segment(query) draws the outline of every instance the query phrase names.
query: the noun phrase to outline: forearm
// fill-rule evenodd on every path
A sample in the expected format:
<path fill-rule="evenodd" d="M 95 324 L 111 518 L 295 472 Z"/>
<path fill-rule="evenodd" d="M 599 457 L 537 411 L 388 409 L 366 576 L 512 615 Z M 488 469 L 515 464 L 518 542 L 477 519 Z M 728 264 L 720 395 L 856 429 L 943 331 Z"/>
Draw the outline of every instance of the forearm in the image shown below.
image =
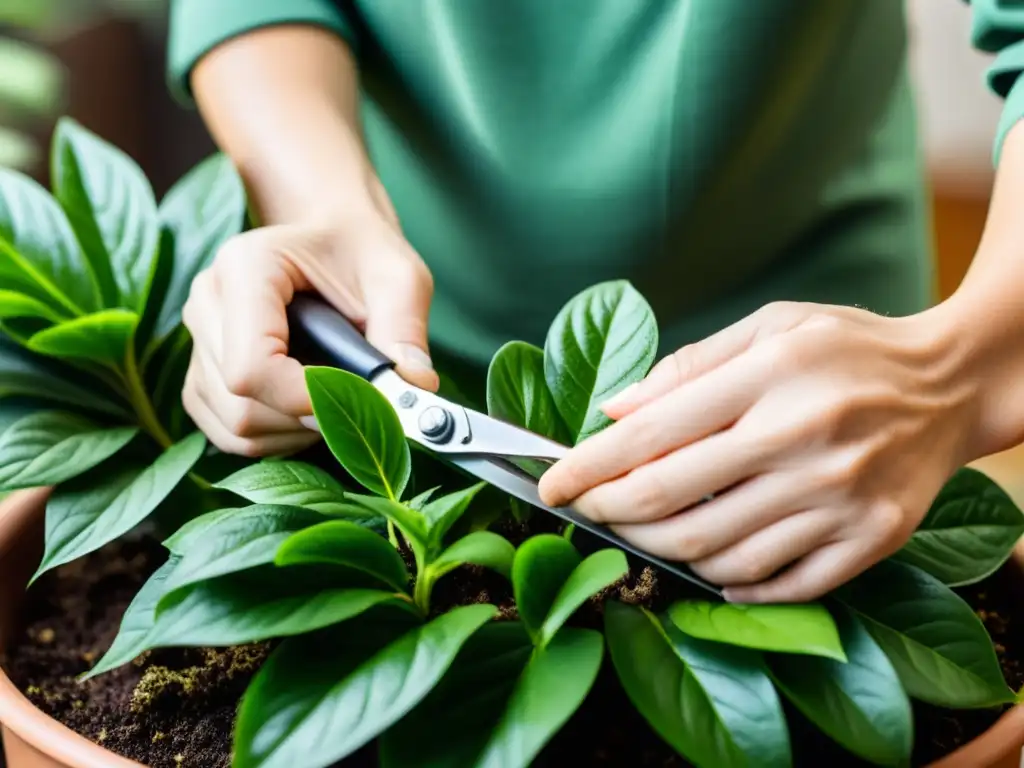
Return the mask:
<path fill-rule="evenodd" d="M 253 31 L 216 47 L 197 64 L 192 77 L 192 86 L 200 112 L 218 146 L 232 158 L 244 179 L 256 217 L 263 224 L 331 221 L 373 210 L 393 215 L 380 188 L 362 141 L 358 110 L 358 77 L 355 62 L 344 40 L 324 30 L 305 26 L 277 26 Z"/>
<path fill-rule="evenodd" d="M 977 434 L 964 437 L 971 441 L 976 457 L 1004 450 L 1024 442 L 1024 214 L 1024 124 L 1018 123 L 1008 134 L 1002 149 L 985 229 L 969 271 L 954 295 L 931 313 L 944 332 L 956 366 L 972 379 L 977 396 Z"/>

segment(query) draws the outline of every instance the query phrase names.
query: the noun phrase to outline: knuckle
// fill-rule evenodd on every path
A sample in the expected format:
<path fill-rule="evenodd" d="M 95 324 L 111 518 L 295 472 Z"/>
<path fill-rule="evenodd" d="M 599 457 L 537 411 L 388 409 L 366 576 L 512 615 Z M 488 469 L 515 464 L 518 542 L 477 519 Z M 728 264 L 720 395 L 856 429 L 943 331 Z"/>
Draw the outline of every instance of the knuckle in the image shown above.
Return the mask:
<path fill-rule="evenodd" d="M 881 541 L 890 541 L 902 538 L 904 533 L 908 526 L 908 516 L 901 505 L 893 501 L 888 501 L 875 504 L 869 516 L 872 531 Z"/>
<path fill-rule="evenodd" d="M 752 555 L 744 558 L 737 565 L 737 573 L 743 583 L 751 584 L 762 581 L 771 575 L 773 571 L 772 567 L 762 556 L 756 555 Z"/>
<path fill-rule="evenodd" d="M 229 393 L 237 397 L 249 399 L 253 398 L 258 389 L 259 378 L 256 372 L 246 365 L 233 365 L 223 371 L 224 384 Z"/>
<path fill-rule="evenodd" d="M 677 559 L 683 562 L 691 562 L 700 560 L 710 554 L 709 540 L 696 531 L 687 531 L 678 533 L 673 544 L 673 551 Z"/>
<path fill-rule="evenodd" d="M 256 403 L 250 400 L 243 400 L 233 411 L 228 420 L 227 426 L 231 433 L 239 437 L 246 438 L 250 438 L 258 436 L 256 416 Z"/>
<path fill-rule="evenodd" d="M 645 472 L 634 470 L 630 479 L 629 505 L 631 509 L 630 517 L 636 520 L 652 520 L 662 517 L 671 501 L 669 493 L 662 478 L 655 472 Z"/>

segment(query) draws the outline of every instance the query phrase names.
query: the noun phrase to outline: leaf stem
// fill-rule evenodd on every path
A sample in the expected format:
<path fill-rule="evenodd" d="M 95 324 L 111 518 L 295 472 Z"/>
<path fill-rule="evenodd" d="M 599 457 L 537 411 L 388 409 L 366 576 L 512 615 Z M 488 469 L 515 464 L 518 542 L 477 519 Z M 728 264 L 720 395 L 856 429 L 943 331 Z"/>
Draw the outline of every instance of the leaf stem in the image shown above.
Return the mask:
<path fill-rule="evenodd" d="M 420 568 L 415 582 L 413 598 L 415 606 L 426 616 L 429 615 L 430 600 L 435 578 L 434 570 L 429 566 Z"/>
<path fill-rule="evenodd" d="M 162 448 L 167 449 L 173 445 L 173 440 L 160 422 L 146 390 L 139 369 L 134 348 L 134 344 L 130 344 L 125 359 L 125 365 L 122 374 L 127 391 L 128 397 L 142 428 L 153 437 Z"/>

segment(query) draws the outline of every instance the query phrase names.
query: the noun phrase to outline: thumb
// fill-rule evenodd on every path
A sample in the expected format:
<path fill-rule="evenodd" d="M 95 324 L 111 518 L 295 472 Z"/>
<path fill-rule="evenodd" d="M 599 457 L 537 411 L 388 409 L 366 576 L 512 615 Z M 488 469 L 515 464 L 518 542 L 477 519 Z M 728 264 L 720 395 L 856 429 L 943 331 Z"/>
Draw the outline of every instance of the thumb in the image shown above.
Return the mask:
<path fill-rule="evenodd" d="M 396 363 L 396 372 L 413 385 L 436 392 L 439 386 L 439 379 L 431 361 L 428 342 L 428 320 L 433 291 L 433 283 L 430 273 L 421 261 L 404 259 L 386 265 L 382 264 L 363 284 L 363 294 L 366 310 L 366 339 Z"/>
<path fill-rule="evenodd" d="M 684 384 L 712 371 L 750 348 L 762 329 L 760 313 L 756 313 L 701 341 L 685 346 L 658 362 L 644 379 L 625 388 L 603 403 L 601 408 L 610 419 L 619 420 L 659 397 Z"/>

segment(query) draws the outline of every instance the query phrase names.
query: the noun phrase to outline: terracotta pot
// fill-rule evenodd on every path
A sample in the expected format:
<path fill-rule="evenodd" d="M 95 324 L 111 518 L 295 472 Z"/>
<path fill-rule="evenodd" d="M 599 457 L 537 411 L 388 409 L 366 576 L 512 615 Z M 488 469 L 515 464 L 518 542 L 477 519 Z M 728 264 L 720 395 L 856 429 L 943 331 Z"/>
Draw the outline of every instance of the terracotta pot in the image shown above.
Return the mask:
<path fill-rule="evenodd" d="M 137 762 L 120 757 L 79 735 L 37 709 L 0 670 L 0 727 L 9 768 L 145 768 Z M 0 503 L 0 652 L 17 630 L 24 588 L 40 559 L 43 535 L 44 507 L 48 492 L 44 489 L 17 493 Z M 1024 768 L 1024 704 L 1008 711 L 987 733 L 927 768 Z M 1024 564 L 1024 541 L 1016 554 L 1018 561 Z"/>

